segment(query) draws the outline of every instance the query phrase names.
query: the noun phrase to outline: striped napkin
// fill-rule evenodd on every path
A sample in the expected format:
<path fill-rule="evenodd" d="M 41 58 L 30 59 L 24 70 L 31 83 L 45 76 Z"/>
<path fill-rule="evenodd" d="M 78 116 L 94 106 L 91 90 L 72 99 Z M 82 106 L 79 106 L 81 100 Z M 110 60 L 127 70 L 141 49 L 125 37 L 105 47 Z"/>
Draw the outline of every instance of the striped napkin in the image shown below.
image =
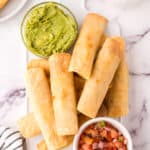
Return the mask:
<path fill-rule="evenodd" d="M 11 128 L 3 126 L 0 125 L 0 150 L 23 150 L 24 143 L 24 139 L 19 132 L 19 131 L 14 128 Z"/>

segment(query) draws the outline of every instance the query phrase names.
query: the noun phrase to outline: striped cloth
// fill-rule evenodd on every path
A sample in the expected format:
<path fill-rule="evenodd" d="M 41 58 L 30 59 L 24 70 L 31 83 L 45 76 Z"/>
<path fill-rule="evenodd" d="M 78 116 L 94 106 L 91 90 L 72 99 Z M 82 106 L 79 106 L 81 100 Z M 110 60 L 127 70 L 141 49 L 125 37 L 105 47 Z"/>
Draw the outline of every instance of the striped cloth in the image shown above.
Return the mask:
<path fill-rule="evenodd" d="M 19 132 L 20 131 L 15 130 L 17 129 L 1 126 L 0 127 L 0 150 L 23 150 L 24 143 L 24 139 Z"/>

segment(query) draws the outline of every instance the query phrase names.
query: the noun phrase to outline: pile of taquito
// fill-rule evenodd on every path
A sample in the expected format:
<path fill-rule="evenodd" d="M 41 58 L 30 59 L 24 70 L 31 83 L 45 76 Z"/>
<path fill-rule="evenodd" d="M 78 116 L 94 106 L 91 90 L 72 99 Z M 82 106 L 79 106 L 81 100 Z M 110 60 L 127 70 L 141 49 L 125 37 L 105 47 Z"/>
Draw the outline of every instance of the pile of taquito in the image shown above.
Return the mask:
<path fill-rule="evenodd" d="M 44 139 L 37 146 L 37 150 L 53 150 L 60 149 L 68 145 L 73 137 L 77 132 L 80 125 L 89 119 L 99 116 L 120 117 L 128 114 L 128 72 L 125 60 L 125 44 L 123 38 L 119 37 L 105 37 L 105 29 L 108 21 L 103 17 L 97 14 L 88 14 L 85 18 L 78 37 L 74 47 L 72 55 L 68 53 L 58 53 L 50 56 L 48 60 L 44 59 L 31 60 L 28 65 L 26 76 L 26 85 L 29 102 L 33 111 L 18 121 L 18 127 L 22 135 L 26 138 L 30 138 L 42 134 Z"/>

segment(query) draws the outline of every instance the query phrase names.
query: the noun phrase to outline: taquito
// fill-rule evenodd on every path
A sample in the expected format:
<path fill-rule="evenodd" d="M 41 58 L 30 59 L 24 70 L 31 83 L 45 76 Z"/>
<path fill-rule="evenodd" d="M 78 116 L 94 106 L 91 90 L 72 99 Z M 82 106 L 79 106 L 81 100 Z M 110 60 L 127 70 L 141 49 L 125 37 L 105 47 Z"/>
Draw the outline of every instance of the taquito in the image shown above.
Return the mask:
<path fill-rule="evenodd" d="M 37 144 L 37 150 L 48 150 L 46 144 L 44 140 L 42 141 L 41 142 Z"/>
<path fill-rule="evenodd" d="M 44 140 L 42 141 L 41 142 L 37 144 L 37 150 L 48 150 L 47 147 L 47 146 Z M 68 142 L 66 146 L 68 146 L 72 143 L 73 139 L 74 136 L 67 136 L 67 140 Z"/>
<path fill-rule="evenodd" d="M 86 121 L 90 120 L 90 118 L 80 113 L 78 114 L 78 118 L 79 126 L 80 126 L 86 122 Z"/>
<path fill-rule="evenodd" d="M 27 71 L 26 80 L 27 90 L 29 98 L 34 115 L 37 122 L 41 130 L 45 140 L 47 146 L 49 150 L 53 150 L 58 149 L 66 145 L 67 143 L 66 137 L 62 136 L 58 136 L 56 132 L 54 115 L 52 103 L 52 99 L 50 87 L 45 73 L 42 69 L 38 68 L 32 68 Z"/>
<path fill-rule="evenodd" d="M 28 63 L 27 68 L 27 69 L 34 68 L 42 68 L 44 70 L 48 77 L 50 73 L 49 63 L 48 65 L 48 60 L 46 59 L 33 59 Z"/>
<path fill-rule="evenodd" d="M 104 100 L 97 114 L 97 117 L 107 117 L 107 113 L 108 113 L 107 109 L 104 103 L 105 100 Z"/>
<path fill-rule="evenodd" d="M 68 72 L 68 68 L 70 61 L 71 56 L 67 53 L 59 53 L 51 56 L 50 56 L 49 60 L 50 70 L 51 68 L 50 77 L 51 87 L 53 99 L 53 103 L 54 113 L 55 117 L 57 134 L 62 135 L 73 135 L 77 132 L 78 128 L 77 114 L 76 107 L 75 87 L 74 86 L 74 77 L 72 72 Z"/>
<path fill-rule="evenodd" d="M 24 138 L 30 138 L 38 135 L 42 132 L 41 131 L 37 122 L 35 119 L 34 115 L 33 113 L 29 113 L 28 115 L 21 118 L 17 121 L 17 126 L 20 132 Z"/>
<path fill-rule="evenodd" d="M 112 117 L 120 117 L 128 114 L 128 68 L 126 63 L 125 54 L 125 43 L 123 39 L 119 38 L 118 39 L 119 43 L 120 42 L 121 47 L 121 51 L 123 58 L 122 56 L 121 62 L 115 74 L 114 78 L 112 82 L 112 86 L 108 91 L 108 92 L 104 101 L 104 105 L 106 106 L 107 110 L 107 116 Z"/>
<path fill-rule="evenodd" d="M 34 115 L 32 112 L 30 113 L 25 116 L 21 118 L 17 121 L 17 126 L 20 132 L 24 138 L 31 138 L 35 136 L 37 136 L 41 134 L 41 129 L 40 129 L 38 124 L 36 120 L 35 119 Z M 89 118 L 82 114 L 78 114 L 78 118 L 79 126 L 80 126 L 86 121 L 90 119 L 91 118 Z M 67 145 L 69 144 L 70 138 L 72 136 L 67 136 Z"/>
<path fill-rule="evenodd" d="M 71 59 L 71 61 L 69 67 L 69 71 L 71 71 L 75 72 L 85 79 L 89 79 L 90 75 L 91 75 L 94 59 L 99 48 L 101 44 L 100 40 L 101 41 L 104 41 L 100 38 L 102 38 L 104 33 L 107 22 L 107 21 L 104 17 L 97 14 L 91 13 L 86 16 L 80 31 L 79 36 L 75 45 Z"/>
<path fill-rule="evenodd" d="M 32 113 L 29 113 L 25 116 L 21 118 L 17 121 L 17 126 L 21 134 L 24 138 L 31 138 L 35 136 L 37 136 L 41 134 L 41 129 L 40 129 L 38 124 L 36 120 L 35 121 L 34 113 L 30 112 Z M 37 146 L 40 150 L 41 149 L 45 147 L 47 148 L 45 141 L 44 140 L 38 144 Z M 69 145 L 71 143 L 73 136 L 68 136 L 66 137 L 67 141 L 67 144 L 65 146 Z"/>
<path fill-rule="evenodd" d="M 77 102 L 79 99 L 84 86 L 85 82 L 85 80 L 79 76 L 78 75 L 74 75 L 75 85 L 75 87 Z"/>
<path fill-rule="evenodd" d="M 21 118 L 17 121 L 17 125 L 20 132 L 23 136 L 23 137 L 28 138 L 30 138 L 38 135 L 41 134 L 41 131 L 39 127 L 37 122 L 34 117 L 34 115 L 31 111 L 31 113 L 29 113 L 25 116 Z M 74 76 L 75 80 L 76 93 L 78 100 L 79 98 L 84 85 L 85 81 L 84 79 L 77 75 Z M 87 117 L 81 114 L 78 114 L 79 125 L 86 121 L 88 119 L 86 119 Z M 42 69 L 44 69 L 43 67 Z M 48 61 L 47 62 L 48 64 Z"/>
<path fill-rule="evenodd" d="M 121 44 L 114 38 L 107 38 L 102 48 L 99 52 L 97 57 L 91 77 L 85 83 L 85 85 L 80 98 L 77 109 L 78 109 L 78 111 L 84 114 L 89 117 L 93 118 L 96 117 L 98 111 L 103 101 L 107 91 L 115 73 L 118 66 L 120 62 L 120 48 L 119 44 Z"/>

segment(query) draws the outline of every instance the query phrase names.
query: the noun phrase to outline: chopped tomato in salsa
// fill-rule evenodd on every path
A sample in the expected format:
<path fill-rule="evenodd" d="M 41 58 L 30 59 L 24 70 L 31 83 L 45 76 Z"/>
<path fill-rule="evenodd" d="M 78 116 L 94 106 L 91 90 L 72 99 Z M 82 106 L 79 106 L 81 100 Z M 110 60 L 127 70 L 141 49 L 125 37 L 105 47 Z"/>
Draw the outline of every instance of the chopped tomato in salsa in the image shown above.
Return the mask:
<path fill-rule="evenodd" d="M 80 137 L 79 141 L 78 150 L 127 150 L 127 140 L 123 135 L 122 133 L 121 133 L 109 123 L 107 122 L 102 121 L 97 123 L 96 123 L 89 126 L 84 130 Z"/>

